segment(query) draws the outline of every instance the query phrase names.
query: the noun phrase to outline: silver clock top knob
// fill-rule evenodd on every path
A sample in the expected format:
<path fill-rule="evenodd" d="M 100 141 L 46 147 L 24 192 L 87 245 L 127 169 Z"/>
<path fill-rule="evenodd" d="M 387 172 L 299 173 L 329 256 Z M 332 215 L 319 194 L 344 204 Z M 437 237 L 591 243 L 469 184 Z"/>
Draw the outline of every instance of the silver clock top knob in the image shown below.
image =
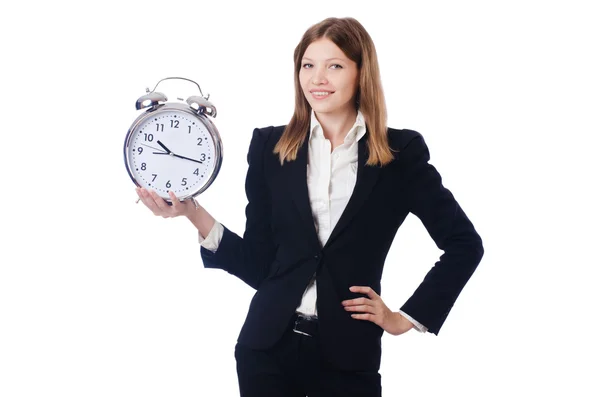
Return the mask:
<path fill-rule="evenodd" d="M 154 107 L 158 105 L 167 101 L 166 95 L 159 92 L 151 92 L 139 98 L 136 102 L 136 110 L 140 110 L 145 108 Z"/>
<path fill-rule="evenodd" d="M 217 112 L 216 108 L 207 98 L 200 96 L 191 96 L 186 101 L 194 110 L 200 114 L 206 114 L 213 117 L 216 117 Z"/>

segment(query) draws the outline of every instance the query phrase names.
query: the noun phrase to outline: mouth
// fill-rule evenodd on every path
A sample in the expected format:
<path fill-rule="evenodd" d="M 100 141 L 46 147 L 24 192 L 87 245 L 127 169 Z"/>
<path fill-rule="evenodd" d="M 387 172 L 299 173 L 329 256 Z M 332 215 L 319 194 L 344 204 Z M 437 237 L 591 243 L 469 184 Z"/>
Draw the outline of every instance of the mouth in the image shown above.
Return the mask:
<path fill-rule="evenodd" d="M 313 98 L 317 99 L 317 100 L 321 99 L 325 99 L 327 98 L 334 93 L 334 91 L 318 90 L 311 90 L 310 92 Z"/>

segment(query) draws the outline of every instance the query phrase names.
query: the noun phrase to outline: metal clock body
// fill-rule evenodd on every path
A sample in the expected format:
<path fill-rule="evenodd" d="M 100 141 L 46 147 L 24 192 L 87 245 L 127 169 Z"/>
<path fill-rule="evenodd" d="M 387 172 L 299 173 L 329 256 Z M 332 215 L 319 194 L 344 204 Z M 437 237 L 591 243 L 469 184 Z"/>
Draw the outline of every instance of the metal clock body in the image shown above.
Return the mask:
<path fill-rule="evenodd" d="M 125 139 L 124 150 L 125 164 L 129 175 L 136 186 L 156 191 L 159 196 L 170 202 L 168 191 L 173 191 L 179 200 L 192 198 L 204 192 L 213 182 L 217 176 L 221 166 L 223 155 L 222 143 L 218 130 L 209 117 L 216 117 L 216 108 L 208 100 L 208 96 L 194 96 L 187 98 L 187 104 L 167 101 L 165 94 L 147 90 L 147 94 L 138 99 L 136 106 L 137 110 L 146 109 L 132 124 Z M 158 82 L 169 79 L 180 79 L 190 81 L 197 85 L 202 95 L 199 85 L 190 79 L 169 77 Z"/>

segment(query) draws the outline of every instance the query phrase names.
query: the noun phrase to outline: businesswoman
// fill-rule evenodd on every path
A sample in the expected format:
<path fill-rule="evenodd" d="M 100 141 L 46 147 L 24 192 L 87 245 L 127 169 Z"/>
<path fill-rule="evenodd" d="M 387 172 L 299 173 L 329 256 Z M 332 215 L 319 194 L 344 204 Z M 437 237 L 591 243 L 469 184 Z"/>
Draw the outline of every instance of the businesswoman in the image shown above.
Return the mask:
<path fill-rule="evenodd" d="M 154 214 L 165 217 L 186 216 L 198 229 L 201 242 L 201 255 L 205 267 L 222 269 L 238 277 L 256 290 L 235 349 L 241 396 L 381 396 L 380 365 L 382 332 L 399 335 L 411 329 L 437 334 L 458 296 L 482 258 L 483 250 L 481 239 L 450 191 L 443 186 L 438 172 L 429 162 L 429 153 L 421 133 L 386 127 L 386 110 L 374 44 L 362 25 L 353 18 L 329 18 L 307 29 L 294 53 L 295 111 L 287 126 L 268 127 L 254 130 L 248 154 L 246 229 L 241 237 L 218 222 L 201 206 L 196 209 L 191 201 L 178 202 L 171 192 L 174 205 L 169 206 L 155 193 L 138 188 L 138 196 Z M 380 299 L 383 265 L 394 236 L 409 212 L 419 217 L 436 244 L 444 253 L 400 310 L 392 310 Z"/>

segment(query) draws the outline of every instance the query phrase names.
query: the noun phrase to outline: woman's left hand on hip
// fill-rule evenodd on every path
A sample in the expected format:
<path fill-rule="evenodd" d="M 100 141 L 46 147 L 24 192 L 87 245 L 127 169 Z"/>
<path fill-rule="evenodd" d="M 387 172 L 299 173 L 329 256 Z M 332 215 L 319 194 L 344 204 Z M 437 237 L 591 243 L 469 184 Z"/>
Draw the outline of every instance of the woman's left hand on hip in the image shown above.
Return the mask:
<path fill-rule="evenodd" d="M 368 286 L 352 286 L 349 291 L 366 294 L 368 298 L 362 297 L 344 301 L 341 302 L 346 311 L 353 312 L 352 317 L 358 320 L 365 320 L 370 321 L 378 325 L 387 332 L 393 335 L 399 335 L 408 331 L 413 327 L 413 323 L 403 316 L 398 312 L 392 312 L 385 304 L 379 295 Z"/>

